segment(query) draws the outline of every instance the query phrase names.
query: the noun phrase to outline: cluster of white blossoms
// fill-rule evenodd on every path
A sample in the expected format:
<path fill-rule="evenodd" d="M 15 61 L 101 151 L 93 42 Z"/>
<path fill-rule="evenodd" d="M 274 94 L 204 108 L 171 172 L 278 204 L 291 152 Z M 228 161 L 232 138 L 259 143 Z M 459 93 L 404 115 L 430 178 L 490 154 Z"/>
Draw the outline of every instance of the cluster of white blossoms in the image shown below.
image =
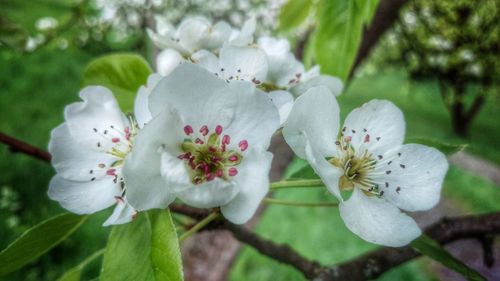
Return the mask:
<path fill-rule="evenodd" d="M 399 210 L 416 211 L 429 209 L 438 202 L 447 164 L 445 157 L 436 149 L 414 144 L 403 145 L 405 125 L 401 112 L 391 102 L 374 100 L 351 112 L 339 133 L 339 109 L 335 97 L 342 91 L 342 83 L 336 78 L 319 74 L 317 66 L 308 70 L 294 57 L 286 40 L 267 37 L 253 41 L 255 22 L 249 19 L 240 31 L 223 22 L 212 24 L 204 18 L 188 18 L 176 29 L 164 22 L 158 23 L 157 32 L 149 31 L 153 42 L 164 49 L 158 57 L 158 74 L 152 74 L 137 94 L 133 114 L 123 114 L 110 90 L 99 86 L 87 87 L 80 92 L 81 102 L 69 105 L 65 111 L 65 122 L 53 130 L 49 147 L 57 174 L 50 183 L 49 196 L 70 211 L 80 214 L 94 213 L 116 204 L 115 210 L 103 225 L 120 224 L 131 221 L 137 212 L 158 208 L 167 208 L 175 199 L 197 208 L 218 208 L 227 220 L 239 224 L 248 222 L 269 190 L 269 172 L 273 155 L 267 151 L 273 134 L 282 126 L 285 139 L 299 157 L 307 159 L 329 190 L 340 202 L 340 213 L 348 228 L 367 241 L 390 246 L 404 246 L 421 233 L 414 220 Z"/>

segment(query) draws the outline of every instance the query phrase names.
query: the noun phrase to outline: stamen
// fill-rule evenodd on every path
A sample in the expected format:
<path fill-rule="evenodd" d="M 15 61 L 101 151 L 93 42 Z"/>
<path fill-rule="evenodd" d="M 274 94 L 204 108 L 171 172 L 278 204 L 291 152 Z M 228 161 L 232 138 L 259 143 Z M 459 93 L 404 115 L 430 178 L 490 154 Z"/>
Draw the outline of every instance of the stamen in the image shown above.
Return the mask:
<path fill-rule="evenodd" d="M 245 151 L 248 147 L 248 143 L 247 140 L 243 140 L 239 142 L 239 145 L 238 145 L 241 151 Z"/>
<path fill-rule="evenodd" d="M 113 138 L 111 139 L 113 143 L 117 143 L 120 142 L 120 138 Z"/>
<path fill-rule="evenodd" d="M 229 145 L 230 143 L 230 136 L 228 135 L 224 135 L 222 139 L 222 144 L 225 145 Z"/>
<path fill-rule="evenodd" d="M 224 170 L 220 169 L 216 171 L 216 176 L 218 177 L 222 177 L 223 175 L 223 171 Z"/>
<path fill-rule="evenodd" d="M 205 125 L 201 127 L 199 131 L 203 136 L 206 136 L 208 134 L 209 130 L 207 126 L 208 125 Z"/>
<path fill-rule="evenodd" d="M 366 134 L 364 140 L 365 143 L 368 143 L 370 140 L 370 135 L 368 134 Z"/>
<path fill-rule="evenodd" d="M 221 135 L 223 128 L 221 125 L 217 125 L 215 129 L 215 131 L 217 135 Z"/>
<path fill-rule="evenodd" d="M 228 169 L 228 172 L 229 176 L 234 176 L 238 174 L 238 170 L 236 168 L 232 167 L 233 168 Z"/>
<path fill-rule="evenodd" d="M 189 136 L 191 134 L 194 132 L 192 127 L 190 125 L 186 125 L 184 128 L 184 130 L 185 134 Z"/>

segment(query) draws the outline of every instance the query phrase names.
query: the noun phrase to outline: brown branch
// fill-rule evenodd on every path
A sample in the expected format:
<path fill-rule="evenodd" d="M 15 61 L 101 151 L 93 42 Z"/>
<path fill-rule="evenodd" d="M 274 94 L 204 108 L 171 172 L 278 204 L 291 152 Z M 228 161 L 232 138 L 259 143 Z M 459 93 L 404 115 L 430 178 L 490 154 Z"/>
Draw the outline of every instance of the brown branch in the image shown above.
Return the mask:
<path fill-rule="evenodd" d="M 383 248 L 373 251 L 348 262 L 333 266 L 321 266 L 316 262 L 305 258 L 289 246 L 277 244 L 270 240 L 265 239 L 243 227 L 224 221 L 216 221 L 207 226 L 206 229 L 227 229 L 240 241 L 253 247 L 261 253 L 278 261 L 293 266 L 307 277 L 319 281 L 332 281 L 343 280 L 358 281 L 376 278 L 385 272 L 395 267 L 421 255 L 409 246 L 400 248 Z M 441 244 L 446 244 L 459 239 L 474 238 L 484 242 L 485 249 L 491 245 L 492 236 L 500 234 L 500 213 L 491 213 L 493 214 L 464 216 L 451 219 L 443 219 L 424 230 L 426 234 Z M 50 162 L 50 154 L 31 145 L 0 132 L 0 142 L 7 144 L 11 150 L 29 155 L 46 162 Z M 199 209 L 180 204 L 171 204 L 169 208 L 173 212 L 185 215 L 198 220 L 203 218 L 211 211 L 206 209 Z M 490 253 L 485 253 L 485 257 L 489 258 Z M 487 264 L 491 264 L 492 260 L 486 260 Z"/>
<path fill-rule="evenodd" d="M 17 152 L 26 154 L 35 158 L 46 162 L 50 162 L 52 156 L 47 152 L 34 146 L 10 136 L 1 132 L 0 133 L 0 143 L 6 144 L 12 152 Z"/>
<path fill-rule="evenodd" d="M 277 244 L 270 240 L 265 239 L 241 226 L 226 222 L 223 226 L 225 229 L 230 230 L 233 236 L 240 241 L 251 246 L 257 250 L 262 254 L 284 263 L 291 265 L 301 272 L 309 279 L 314 278 L 320 271 L 320 267 L 319 263 L 307 259 L 298 253 L 288 245 L 284 244 Z"/>
<path fill-rule="evenodd" d="M 364 280 L 376 278 L 385 272 L 403 263 L 420 256 L 420 254 L 409 246 L 401 248 L 383 248 L 369 253 L 350 261 L 341 264 L 334 267 L 327 268 L 320 274 L 316 280 L 320 281 L 352 280 L 350 281 Z M 460 239 L 473 238 L 479 238 L 486 234 L 500 234 L 500 213 L 494 213 L 492 214 L 467 216 L 450 219 L 443 219 L 427 228 L 425 232 L 426 234 L 441 244 L 446 244 Z"/>
<path fill-rule="evenodd" d="M 304 257 L 287 245 L 281 245 L 269 240 L 263 238 L 243 227 L 226 222 L 215 226 L 208 226 L 207 230 L 220 227 L 228 230 L 240 241 L 253 247 L 261 253 L 280 262 L 293 266 L 302 273 L 305 277 L 319 281 L 336 281 L 341 280 L 358 281 L 376 278 L 387 271 L 400 265 L 422 255 L 409 246 L 398 248 L 382 248 L 371 252 L 357 258 L 335 266 L 322 266 L 318 263 Z M 449 219 L 445 218 L 429 227 L 425 231 L 426 234 L 441 244 L 446 244 L 461 239 L 471 238 L 482 239 L 486 236 L 490 237 L 493 235 L 500 234 L 500 213 L 494 213 L 492 214 L 466 216 Z"/>
<path fill-rule="evenodd" d="M 377 8 L 376 12 L 371 23 L 368 28 L 365 29 L 362 36 L 362 40 L 354 63 L 348 78 L 352 78 L 353 74 L 356 69 L 368 55 L 372 49 L 385 32 L 386 30 L 390 28 L 399 16 L 399 12 L 401 8 L 408 0 L 381 0 Z"/>

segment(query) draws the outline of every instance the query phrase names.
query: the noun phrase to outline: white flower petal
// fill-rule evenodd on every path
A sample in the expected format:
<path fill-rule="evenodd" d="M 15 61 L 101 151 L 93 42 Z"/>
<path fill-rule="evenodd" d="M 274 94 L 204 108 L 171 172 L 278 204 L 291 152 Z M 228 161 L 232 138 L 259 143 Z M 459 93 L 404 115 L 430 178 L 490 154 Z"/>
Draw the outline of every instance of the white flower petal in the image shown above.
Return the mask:
<path fill-rule="evenodd" d="M 260 49 L 249 47 L 226 46 L 220 49 L 220 65 L 224 70 L 222 73 L 227 80 L 243 80 L 257 83 L 263 82 L 266 78 L 268 69 L 268 65 L 265 53 Z"/>
<path fill-rule="evenodd" d="M 229 90 L 228 84 L 211 73 L 199 66 L 189 63 L 184 63 L 175 69 L 171 74 L 160 81 L 153 91 L 150 96 L 149 104 L 152 115 L 154 116 L 162 111 L 167 103 L 182 113 L 183 117 L 184 125 L 191 125 L 196 133 L 201 126 L 206 125 L 211 129 L 218 125 L 226 126 L 234 117 L 234 108 L 238 101 L 234 97 L 234 93 Z"/>
<path fill-rule="evenodd" d="M 252 43 L 253 39 L 253 33 L 255 32 L 256 26 L 256 19 L 253 17 L 245 21 L 245 22 L 241 30 L 242 31 L 237 31 L 231 34 L 230 38 L 229 39 L 229 44 L 235 46 L 247 46 Z"/>
<path fill-rule="evenodd" d="M 156 16 L 154 17 L 156 25 L 156 29 L 159 35 L 164 36 L 168 36 L 174 33 L 175 31 L 175 27 L 164 17 L 160 16 Z"/>
<path fill-rule="evenodd" d="M 325 160 L 325 156 L 320 153 L 316 148 L 312 146 L 309 140 L 307 135 L 304 135 L 305 140 L 305 158 L 311 166 L 315 172 L 321 179 L 326 186 L 329 191 L 341 202 L 343 201 L 338 184 L 340 176 L 342 175 L 342 171 L 337 168 Z"/>
<path fill-rule="evenodd" d="M 294 64 L 295 59 L 294 55 L 290 51 L 290 45 L 287 39 L 279 39 L 268 37 L 263 37 L 258 39 L 258 45 L 265 53 L 267 57 L 268 63 L 268 72 L 266 82 L 280 86 L 286 86 L 287 84 L 278 84 L 281 78 L 286 75 L 287 77 L 283 79 L 288 79 L 290 74 L 289 73 L 290 69 Z M 296 74 L 293 72 L 292 76 Z M 288 80 L 284 82 L 288 83 Z"/>
<path fill-rule="evenodd" d="M 119 196 L 122 191 L 119 183 L 114 183 L 112 178 L 104 178 L 92 181 L 73 181 L 62 178 L 60 175 L 55 175 L 50 182 L 49 186 L 48 195 L 51 199 L 59 202 L 61 206 L 71 212 L 78 214 L 90 214 L 107 208 L 115 203 L 115 196 Z"/>
<path fill-rule="evenodd" d="M 206 35 L 206 36 L 202 42 L 202 48 L 211 49 L 218 49 L 228 40 L 231 33 L 231 27 L 226 21 L 220 21 L 211 27 L 210 27 Z"/>
<path fill-rule="evenodd" d="M 174 49 L 169 48 L 164 50 L 160 52 L 156 58 L 156 64 L 157 72 L 162 75 L 165 76 L 169 75 L 177 66 L 183 62 L 184 62 L 184 59 L 180 53 Z"/>
<path fill-rule="evenodd" d="M 225 181 L 219 178 L 214 179 L 214 180 L 197 185 L 192 185 L 192 187 L 176 194 L 182 201 L 191 206 L 201 208 L 211 208 L 216 207 L 227 204 L 229 202 L 238 194 L 239 190 L 239 186 L 232 182 Z"/>
<path fill-rule="evenodd" d="M 191 55 L 191 60 L 196 64 L 201 66 L 211 72 L 215 74 L 220 75 L 221 68 L 219 60 L 217 56 L 211 52 L 210 52 L 206 50 L 201 50 Z"/>
<path fill-rule="evenodd" d="M 103 226 L 107 226 L 114 225 L 124 224 L 132 221 L 137 212 L 131 205 L 129 205 L 125 198 L 118 198 L 120 199 L 116 199 L 117 203 L 112 214 L 103 224 Z"/>
<path fill-rule="evenodd" d="M 148 103 L 150 94 L 152 90 L 156 85 L 162 78 L 162 76 L 158 74 L 154 73 L 149 76 L 147 81 L 147 85 L 141 86 L 136 96 L 134 104 L 134 115 L 139 126 L 141 128 L 148 122 L 150 121 L 152 117 L 150 112 Z"/>
<path fill-rule="evenodd" d="M 433 207 L 439 202 L 442 184 L 448 168 L 448 163 L 445 156 L 440 152 L 433 148 L 418 144 L 404 144 L 401 149 L 394 150 L 389 154 L 384 154 L 385 161 L 378 165 L 375 172 L 382 175 L 373 178 L 379 184 L 379 188 L 384 191 L 384 197 L 400 208 L 409 211 L 418 211 L 427 210 Z M 390 171 L 389 175 L 385 171 Z"/>
<path fill-rule="evenodd" d="M 234 111 L 234 117 L 225 128 L 223 132 L 231 136 L 232 141 L 231 145 L 235 146 L 240 140 L 247 140 L 250 148 L 261 148 L 266 149 L 269 145 L 271 138 L 274 133 L 280 126 L 280 116 L 278 110 L 272 102 L 266 95 L 266 93 L 262 92 L 249 83 L 244 81 L 237 81 L 227 84 L 231 93 L 231 99 L 235 100 L 237 104 L 233 105 Z"/>
<path fill-rule="evenodd" d="M 338 104 L 335 98 L 326 87 L 315 87 L 310 89 L 296 100 L 284 126 L 283 135 L 286 141 L 297 155 L 302 158 L 305 158 L 305 143 L 304 132 L 308 136 L 312 146 L 321 154 L 327 157 L 333 156 L 336 151 L 335 141 L 337 137 L 339 126 L 339 109 Z"/>
<path fill-rule="evenodd" d="M 173 192 L 179 192 L 191 187 L 193 185 L 190 179 L 189 173 L 187 169 L 185 161 L 178 158 L 178 157 L 167 152 L 163 152 L 161 156 L 161 173 L 169 188 Z"/>
<path fill-rule="evenodd" d="M 80 91 L 80 96 L 84 102 L 73 103 L 65 108 L 65 118 L 71 135 L 81 144 L 85 146 L 96 151 L 101 151 L 105 152 L 118 145 L 112 142 L 113 137 L 122 140 L 125 127 L 129 125 L 123 114 L 120 110 L 118 105 L 110 90 L 100 86 L 91 86 L 85 88 Z"/>
<path fill-rule="evenodd" d="M 257 208 L 269 189 L 269 172 L 273 155 L 271 153 L 264 151 L 263 152 L 255 151 L 246 155 L 241 164 L 237 166 L 239 171 L 238 175 L 233 178 L 240 190 L 236 197 L 227 204 L 222 206 L 221 205 L 221 210 L 226 219 L 237 224 L 242 224 L 247 222 L 254 214 Z"/>
<path fill-rule="evenodd" d="M 166 150 L 175 154 L 180 154 L 180 149 L 177 144 L 182 143 L 182 133 L 181 121 L 177 111 L 169 107 L 165 107 L 165 110 L 152 119 L 136 136 L 133 150 L 127 157 L 123 168 L 123 172 L 127 188 L 127 200 L 137 210 L 145 210 L 155 208 L 166 208 L 175 198 L 162 177 L 160 168 L 161 162 L 161 151 Z"/>
<path fill-rule="evenodd" d="M 146 29 L 148 35 L 156 46 L 162 49 L 166 49 L 170 48 L 174 49 L 178 51 L 182 54 L 186 55 L 190 53 L 189 50 L 187 50 L 177 42 L 174 36 L 174 33 L 169 34 L 165 34 L 163 35 L 155 32 L 149 29 Z"/>
<path fill-rule="evenodd" d="M 262 48 L 268 57 L 285 57 L 290 51 L 290 45 L 288 40 L 284 39 L 279 39 L 271 37 L 262 37 L 260 38 L 259 38 L 257 43 L 260 48 Z"/>
<path fill-rule="evenodd" d="M 327 75 L 319 75 L 308 80 L 301 82 L 290 89 L 290 90 L 296 97 L 304 93 L 309 89 L 313 87 L 320 86 L 322 85 L 328 88 L 332 94 L 336 96 L 340 95 L 343 89 L 343 83 L 339 78 Z"/>
<path fill-rule="evenodd" d="M 276 65 L 268 77 L 268 81 L 279 86 L 288 88 L 293 86 L 300 82 L 301 79 L 304 72 L 304 67 L 302 63 L 296 59 L 292 53 L 289 53 L 286 58 Z"/>
<path fill-rule="evenodd" d="M 88 181 L 94 178 L 98 179 L 105 176 L 105 172 L 99 172 L 98 165 L 102 163 L 108 167 L 118 159 L 106 153 L 94 151 L 81 146 L 71 135 L 66 123 L 63 123 L 52 131 L 48 147 L 49 152 L 52 156 L 51 163 L 59 175 L 69 180 L 82 181 Z"/>
<path fill-rule="evenodd" d="M 401 110 L 392 103 L 384 100 L 372 100 L 358 108 L 353 110 L 347 117 L 344 123 L 343 132 L 344 137 L 352 137 L 351 142 L 355 150 L 362 152 L 366 149 L 374 155 L 378 155 L 383 154 L 393 148 L 397 147 L 403 143 L 405 131 L 405 122 Z"/>
<path fill-rule="evenodd" d="M 177 32 L 177 36 L 179 40 L 180 45 L 182 46 L 191 53 L 198 50 L 203 48 L 203 41 L 208 34 L 211 27 L 211 23 L 205 18 L 201 17 L 190 17 L 182 21 L 178 28 Z"/>
<path fill-rule="evenodd" d="M 284 124 L 288 117 L 292 109 L 294 103 L 294 99 L 293 97 L 289 92 L 280 90 L 278 91 L 273 91 L 268 93 L 268 96 L 276 107 L 278 109 L 280 117 L 280 125 Z"/>
<path fill-rule="evenodd" d="M 375 197 L 368 197 L 360 190 L 356 188 L 353 193 L 350 199 L 343 203 L 339 207 L 341 216 L 348 228 L 363 239 L 369 242 L 386 246 L 395 247 L 400 247 L 408 244 L 417 237 L 421 235 L 421 231 L 413 219 L 400 211 L 397 207 L 383 199 Z"/>

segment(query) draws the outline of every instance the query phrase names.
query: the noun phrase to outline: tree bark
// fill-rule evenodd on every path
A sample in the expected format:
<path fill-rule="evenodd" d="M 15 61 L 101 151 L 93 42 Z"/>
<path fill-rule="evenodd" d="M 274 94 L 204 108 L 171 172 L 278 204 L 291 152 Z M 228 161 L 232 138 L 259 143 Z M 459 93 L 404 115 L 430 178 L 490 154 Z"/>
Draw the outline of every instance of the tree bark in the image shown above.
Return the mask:
<path fill-rule="evenodd" d="M 398 19 L 400 10 L 408 0 L 381 0 L 371 23 L 364 31 L 362 36 L 362 40 L 354 63 L 348 78 L 352 78 L 355 71 L 365 59 L 381 37 L 394 23 Z"/>
<path fill-rule="evenodd" d="M 484 104 L 485 100 L 484 94 L 480 93 L 476 95 L 472 104 L 469 109 L 467 109 L 464 101 L 465 95 L 465 86 L 460 82 L 455 82 L 452 87 L 454 92 L 452 94 L 454 95 L 453 99 L 453 103 L 451 109 L 451 115 L 453 131 L 458 135 L 463 137 L 467 137 L 471 123 L 474 118 L 479 112 Z"/>

